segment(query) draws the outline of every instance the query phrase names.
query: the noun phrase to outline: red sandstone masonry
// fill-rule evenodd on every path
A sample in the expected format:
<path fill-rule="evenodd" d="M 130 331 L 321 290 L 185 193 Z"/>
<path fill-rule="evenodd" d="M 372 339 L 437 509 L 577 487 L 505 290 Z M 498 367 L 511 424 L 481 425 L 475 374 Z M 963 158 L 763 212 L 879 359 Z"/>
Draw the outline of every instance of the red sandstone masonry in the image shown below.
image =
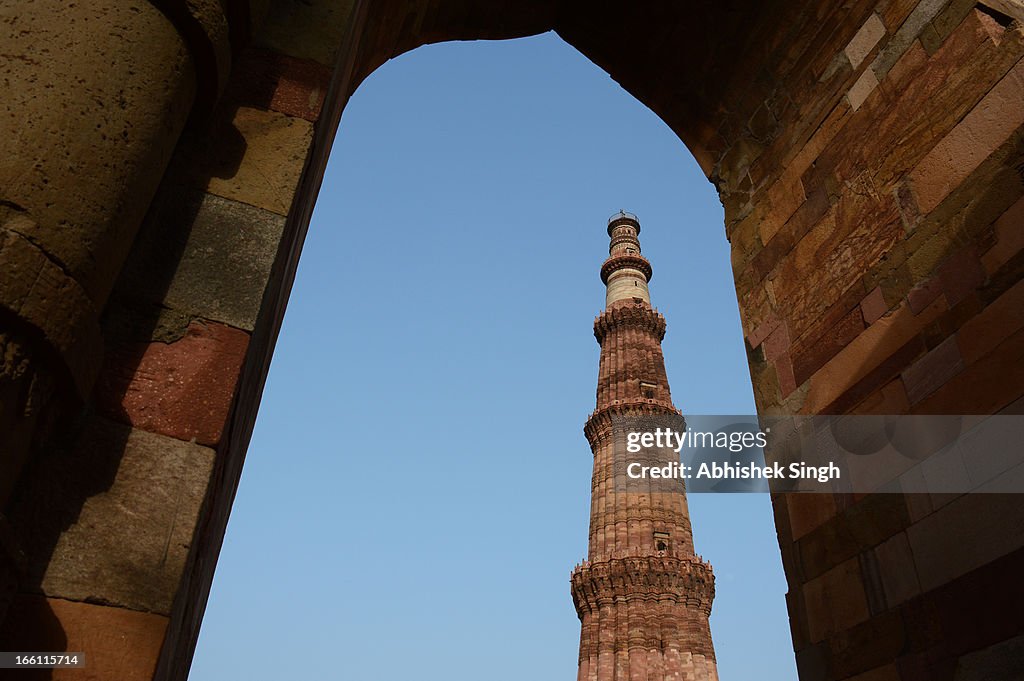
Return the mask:
<path fill-rule="evenodd" d="M 1022 60 L 994 87 L 984 97 L 959 124 L 942 139 L 912 172 L 910 176 L 922 212 L 930 212 L 1017 129 L 1024 124 L 1024 109 L 1019 105 L 1024 95 L 1024 60 Z"/>
<path fill-rule="evenodd" d="M 630 674 L 669 673 L 695 678 L 715 678 L 714 652 L 708 623 L 714 592 L 714 579 L 710 566 L 695 556 L 684 486 L 680 480 L 677 491 L 655 501 L 646 492 L 616 490 L 615 446 L 611 431 L 614 419 L 627 416 L 680 414 L 672 404 L 661 346 L 666 327 L 665 319 L 640 298 L 615 300 L 594 322 L 594 333 L 601 347 L 596 409 L 583 428 L 594 455 L 588 559 L 572 571 L 572 598 L 581 622 L 578 680 L 597 681 L 620 680 L 627 669 Z M 615 268 L 631 265 L 624 259 L 611 256 L 602 269 L 602 279 Z M 774 345 L 783 349 L 788 342 L 784 327 L 777 327 Z M 654 532 L 668 533 L 668 547 L 658 548 Z M 641 393 L 641 381 L 653 384 L 653 398 Z"/>
<path fill-rule="evenodd" d="M 240 55 L 236 69 L 240 75 L 233 83 L 232 94 L 246 104 L 315 122 L 320 114 L 329 83 L 331 73 L 330 69 L 314 61 L 292 57 L 263 49 L 249 48 Z"/>
<path fill-rule="evenodd" d="M 95 391 L 96 406 L 108 416 L 144 430 L 206 445 L 215 445 L 220 440 L 249 338 L 249 333 L 218 323 L 193 321 L 181 339 L 172 343 L 155 342 L 126 344 L 109 350 L 102 378 Z"/>

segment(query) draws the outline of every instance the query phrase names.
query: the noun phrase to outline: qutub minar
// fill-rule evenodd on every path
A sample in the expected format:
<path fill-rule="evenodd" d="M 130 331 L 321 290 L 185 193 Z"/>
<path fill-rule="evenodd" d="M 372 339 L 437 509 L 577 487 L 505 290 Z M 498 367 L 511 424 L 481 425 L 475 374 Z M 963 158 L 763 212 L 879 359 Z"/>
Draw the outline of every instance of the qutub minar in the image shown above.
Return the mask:
<path fill-rule="evenodd" d="M 583 428 L 594 455 L 588 558 L 571 573 L 572 596 L 581 624 L 578 681 L 685 681 L 718 679 L 709 621 L 715 587 L 711 567 L 695 555 L 683 480 L 627 489 L 616 482 L 615 451 L 622 420 L 675 418 L 682 424 L 681 412 L 672 404 L 661 346 L 666 330 L 665 318 L 651 306 L 648 285 L 652 272 L 651 264 L 641 254 L 639 239 L 640 225 L 635 215 L 622 212 L 609 219 L 610 252 L 600 272 L 607 289 L 606 308 L 595 320 L 595 335 L 601 347 L 596 409 Z"/>

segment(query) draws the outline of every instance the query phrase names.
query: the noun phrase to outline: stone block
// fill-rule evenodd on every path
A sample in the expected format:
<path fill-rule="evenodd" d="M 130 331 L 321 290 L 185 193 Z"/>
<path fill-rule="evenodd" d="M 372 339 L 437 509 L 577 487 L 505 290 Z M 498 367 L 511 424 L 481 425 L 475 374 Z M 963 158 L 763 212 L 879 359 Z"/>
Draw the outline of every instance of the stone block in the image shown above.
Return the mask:
<path fill-rule="evenodd" d="M 788 355 L 779 358 L 775 363 L 778 380 L 780 395 L 783 400 L 795 391 L 798 386 L 796 381 L 792 363 Z"/>
<path fill-rule="evenodd" d="M 828 641 L 831 652 L 833 678 L 846 680 L 852 675 L 875 668 L 891 661 L 905 649 L 907 636 L 904 623 L 897 612 L 887 611 L 838 633 Z"/>
<path fill-rule="evenodd" d="M 959 661 L 954 681 L 1010 681 L 1019 677 L 1020 669 L 1020 661 L 1024 659 L 1024 634 L 963 656 Z"/>
<path fill-rule="evenodd" d="M 782 323 L 774 329 L 770 335 L 764 340 L 763 347 L 764 356 L 767 361 L 774 361 L 783 355 L 789 350 L 790 344 L 790 338 L 786 324 Z"/>
<path fill-rule="evenodd" d="M 875 110 L 859 131 L 863 139 L 846 136 L 845 140 L 853 151 L 849 160 L 840 166 L 854 168 L 865 162 L 871 167 L 877 184 L 883 188 L 907 181 L 916 195 L 913 178 L 907 173 L 921 163 L 934 148 L 978 103 L 1021 57 L 1021 45 L 1014 39 L 999 40 L 985 23 L 977 20 L 978 13 L 971 13 L 931 58 L 916 42 L 879 86 L 887 95 L 873 100 Z M 925 215 L 931 213 L 919 203 L 913 214 Z"/>
<path fill-rule="evenodd" d="M 245 106 L 235 106 L 229 101 L 222 104 L 210 125 L 201 132 L 190 135 L 180 144 L 169 172 L 172 182 L 184 184 L 223 197 L 287 216 L 312 142 L 312 124 L 306 120 L 271 111 L 265 111 Z"/>
<path fill-rule="evenodd" d="M 793 348 L 793 357 L 794 373 L 797 384 L 802 384 L 816 371 L 856 338 L 865 329 L 860 307 L 855 307 L 833 325 L 828 326 L 820 335 L 802 341 Z"/>
<path fill-rule="evenodd" d="M 911 172 L 910 177 L 922 214 L 931 212 L 1016 130 L 1024 124 L 1024 107 L 1019 106 L 1024 93 L 1024 62 L 1020 62 L 1005 75 L 984 97 L 928 154 Z"/>
<path fill-rule="evenodd" d="M 952 335 L 927 354 L 903 371 L 902 378 L 910 404 L 914 405 L 932 393 L 965 368 L 964 360 L 960 355 L 956 337 Z"/>
<path fill-rule="evenodd" d="M 883 78 L 889 70 L 911 46 L 922 30 L 946 4 L 947 0 L 922 0 L 917 3 L 913 10 L 890 40 L 873 61 L 870 67 L 879 79 Z"/>
<path fill-rule="evenodd" d="M 170 343 L 122 343 L 109 348 L 104 368 L 95 391 L 97 407 L 107 416 L 145 430 L 211 446 L 218 444 L 226 420 L 249 339 L 248 333 L 222 324 L 192 321 L 181 339 Z"/>
<path fill-rule="evenodd" d="M 981 256 L 982 263 L 987 273 L 992 274 L 997 271 L 1014 256 L 1024 250 L 1024 231 L 1021 227 L 1024 223 L 1024 198 L 1021 198 L 995 222 L 994 229 L 997 240 L 995 244 Z"/>
<path fill-rule="evenodd" d="M 938 274 L 943 291 L 948 303 L 952 308 L 982 285 L 986 277 L 984 270 L 974 248 L 973 247 L 957 251 L 941 264 L 938 270 Z"/>
<path fill-rule="evenodd" d="M 790 218 L 804 201 L 806 197 L 800 176 L 794 173 L 781 178 L 768 190 L 767 197 L 770 207 L 765 217 L 761 222 L 759 227 L 762 243 L 768 244 L 775 235 Z"/>
<path fill-rule="evenodd" d="M 870 179 L 860 175 L 842 195 L 831 211 L 801 239 L 776 269 L 771 280 L 776 299 L 786 301 L 784 312 L 792 337 L 799 338 L 815 324 L 822 314 L 852 288 L 860 286 L 860 294 L 844 313 L 857 304 L 863 295 L 863 276 L 901 236 L 902 226 L 892 197 L 879 194 L 868 185 Z"/>
<path fill-rule="evenodd" d="M 792 540 L 799 540 L 808 533 L 826 522 L 835 516 L 837 509 L 835 502 L 831 494 L 803 493 L 787 495 L 787 508 L 792 530 Z"/>
<path fill-rule="evenodd" d="M 936 319 L 946 308 L 944 301 L 937 300 L 919 315 L 913 315 L 907 305 L 897 308 L 893 313 L 881 318 L 869 327 L 812 376 L 810 387 L 803 409 L 805 413 L 822 413 L 821 409 L 829 405 L 913 339 L 928 324 Z"/>
<path fill-rule="evenodd" d="M 922 31 L 920 38 L 923 47 L 930 53 L 936 52 L 945 40 L 977 4 L 976 0 L 951 0 L 943 10 L 937 14 L 927 26 Z"/>
<path fill-rule="evenodd" d="M 900 532 L 876 547 L 874 553 L 883 585 L 887 606 L 893 608 L 918 595 L 921 589 L 908 539 L 905 532 Z"/>
<path fill-rule="evenodd" d="M 909 411 L 909 402 L 901 380 L 897 379 L 888 382 L 876 391 L 871 393 L 860 402 L 852 412 L 856 414 L 873 415 L 903 414 Z"/>
<path fill-rule="evenodd" d="M 1024 504 L 1020 503 L 1019 495 L 978 493 L 961 496 L 908 528 L 907 533 L 922 590 L 927 591 L 934 589 L 1024 546 Z"/>
<path fill-rule="evenodd" d="M 0 639 L 7 650 L 22 651 L 81 652 L 85 654 L 85 667 L 48 670 L 5 670 L 11 678 L 20 681 L 42 680 L 55 681 L 148 681 L 152 679 L 163 642 L 168 620 L 165 616 L 115 607 L 21 594 L 14 597 L 6 618 L 0 625 Z"/>
<path fill-rule="evenodd" d="M 999 344 L 1024 327 L 1024 281 L 1020 281 L 962 326 L 957 334 L 957 342 L 964 361 L 968 364 L 974 363 L 988 353 L 993 351 Z"/>
<path fill-rule="evenodd" d="M 850 88 L 847 94 L 847 99 L 853 111 L 858 111 L 863 104 L 874 90 L 878 87 L 879 83 L 878 79 L 874 71 L 869 68 L 865 70 Z"/>
<path fill-rule="evenodd" d="M 1018 549 L 983 565 L 914 601 L 930 601 L 931 609 L 930 616 L 941 633 L 941 638 L 935 636 L 934 641 L 955 666 L 956 658 L 966 652 L 981 650 L 1020 635 L 1020 613 L 1024 611 L 1024 591 L 1019 582 L 1019 575 L 1024 573 L 1024 549 Z M 1011 499 L 1020 495 L 982 495 L 986 497 L 1000 496 Z M 1018 669 L 1020 660 L 1014 659 Z"/>
<path fill-rule="evenodd" d="M 773 317 L 763 321 L 761 324 L 747 335 L 748 342 L 751 348 L 757 348 L 781 323 L 777 317 Z"/>
<path fill-rule="evenodd" d="M 29 579 L 49 597 L 94 602 L 168 615 L 182 575 L 213 464 L 214 452 L 208 448 L 91 417 L 70 447 L 52 450 L 40 456 L 24 484 L 23 493 L 11 513 L 11 521 L 29 557 Z"/>
<path fill-rule="evenodd" d="M 869 613 L 858 560 L 855 556 L 818 577 L 807 582 L 803 587 L 809 631 L 809 636 L 812 643 L 824 640 L 831 635 L 850 628 L 868 619 Z"/>
<path fill-rule="evenodd" d="M 879 413 L 886 414 L 891 412 L 877 412 L 867 411 L 866 400 L 886 386 L 890 386 L 894 381 L 900 386 L 899 391 L 894 394 L 897 399 L 902 395 L 902 399 L 906 400 L 905 390 L 899 378 L 899 373 L 915 359 L 927 351 L 921 336 L 915 336 L 883 360 L 825 407 L 822 413 L 829 414 L 840 414 L 852 411 L 859 413 Z M 905 413 L 902 411 L 893 413 Z"/>
<path fill-rule="evenodd" d="M 276 214 L 216 196 L 167 187 L 156 202 L 139 236 L 118 287 L 118 295 L 128 300 L 156 303 L 198 317 L 227 324 L 245 330 L 253 329 L 286 219 Z"/>
<path fill-rule="evenodd" d="M 856 69 L 861 63 L 872 51 L 886 33 L 885 27 L 878 14 L 872 13 L 845 48 L 844 51 L 852 67 Z"/>
<path fill-rule="evenodd" d="M 1014 333 L 988 353 L 955 376 L 914 408 L 915 413 L 926 414 L 984 414 L 997 412 L 1021 397 L 1021 392 L 1024 385 L 1024 330 Z"/>
<path fill-rule="evenodd" d="M 884 315 L 888 311 L 889 306 L 885 299 L 881 286 L 876 286 L 861 302 L 860 306 L 863 319 L 865 324 L 869 325 Z"/>
<path fill-rule="evenodd" d="M 318 119 L 331 76 L 330 68 L 314 61 L 292 57 L 269 50 L 251 48 L 242 52 L 236 61 L 231 88 L 225 95 L 225 100 L 232 100 L 261 109 L 273 111 L 314 122 Z"/>
<path fill-rule="evenodd" d="M 938 277 L 934 277 L 919 284 L 910 290 L 907 295 L 907 301 L 911 311 L 916 315 L 925 309 L 937 298 L 942 294 L 942 287 L 941 282 Z"/>

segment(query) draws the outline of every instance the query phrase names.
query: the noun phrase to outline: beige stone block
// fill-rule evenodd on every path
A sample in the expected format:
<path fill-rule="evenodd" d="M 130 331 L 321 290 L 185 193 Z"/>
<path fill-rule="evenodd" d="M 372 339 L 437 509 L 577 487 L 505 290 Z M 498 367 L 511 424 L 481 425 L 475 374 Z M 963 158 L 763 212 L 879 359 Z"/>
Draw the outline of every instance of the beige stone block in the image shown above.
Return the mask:
<path fill-rule="evenodd" d="M 874 72 L 870 69 L 866 69 L 850 89 L 847 93 L 847 98 L 853 110 L 857 111 L 867 98 L 877 87 L 879 82 Z"/>
<path fill-rule="evenodd" d="M 93 417 L 70 448 L 45 454 L 34 467 L 21 502 L 13 509 L 11 521 L 19 534 L 29 556 L 31 577 L 49 597 L 102 603 L 168 615 L 181 578 L 213 464 L 214 450 Z"/>
<path fill-rule="evenodd" d="M 886 33 L 886 29 L 878 14 L 872 13 L 868 19 L 861 27 L 847 46 L 844 51 L 853 68 L 856 69 Z"/>
<path fill-rule="evenodd" d="M 223 119 L 211 127 L 209 133 L 186 141 L 174 163 L 175 176 L 185 177 L 188 184 L 216 195 L 270 211 L 280 215 L 287 215 L 312 141 L 313 128 L 311 122 L 284 114 L 241 106 L 232 112 L 222 112 Z"/>

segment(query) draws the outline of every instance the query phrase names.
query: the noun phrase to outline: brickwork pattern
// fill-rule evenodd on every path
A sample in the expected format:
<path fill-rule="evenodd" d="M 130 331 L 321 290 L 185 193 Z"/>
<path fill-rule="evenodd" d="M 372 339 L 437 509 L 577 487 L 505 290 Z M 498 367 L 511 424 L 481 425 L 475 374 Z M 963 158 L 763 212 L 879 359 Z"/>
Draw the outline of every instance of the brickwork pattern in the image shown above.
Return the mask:
<path fill-rule="evenodd" d="M 615 299 L 594 322 L 594 333 L 601 347 L 596 409 L 583 428 L 594 455 L 588 559 L 572 570 L 571 593 L 581 624 L 578 680 L 583 681 L 656 681 L 693 678 L 717 679 L 709 619 L 714 594 L 714 578 L 710 566 L 694 554 L 692 532 L 683 484 L 672 490 L 620 490 L 615 485 L 613 424 L 617 418 L 647 415 L 683 418 L 672 402 L 661 346 L 666 330 L 666 320 L 642 297 Z M 620 220 L 610 223 L 610 254 L 601 269 L 601 278 L 607 285 L 619 269 L 642 271 L 646 283 L 652 275 L 650 264 L 640 255 L 639 222 Z"/>

